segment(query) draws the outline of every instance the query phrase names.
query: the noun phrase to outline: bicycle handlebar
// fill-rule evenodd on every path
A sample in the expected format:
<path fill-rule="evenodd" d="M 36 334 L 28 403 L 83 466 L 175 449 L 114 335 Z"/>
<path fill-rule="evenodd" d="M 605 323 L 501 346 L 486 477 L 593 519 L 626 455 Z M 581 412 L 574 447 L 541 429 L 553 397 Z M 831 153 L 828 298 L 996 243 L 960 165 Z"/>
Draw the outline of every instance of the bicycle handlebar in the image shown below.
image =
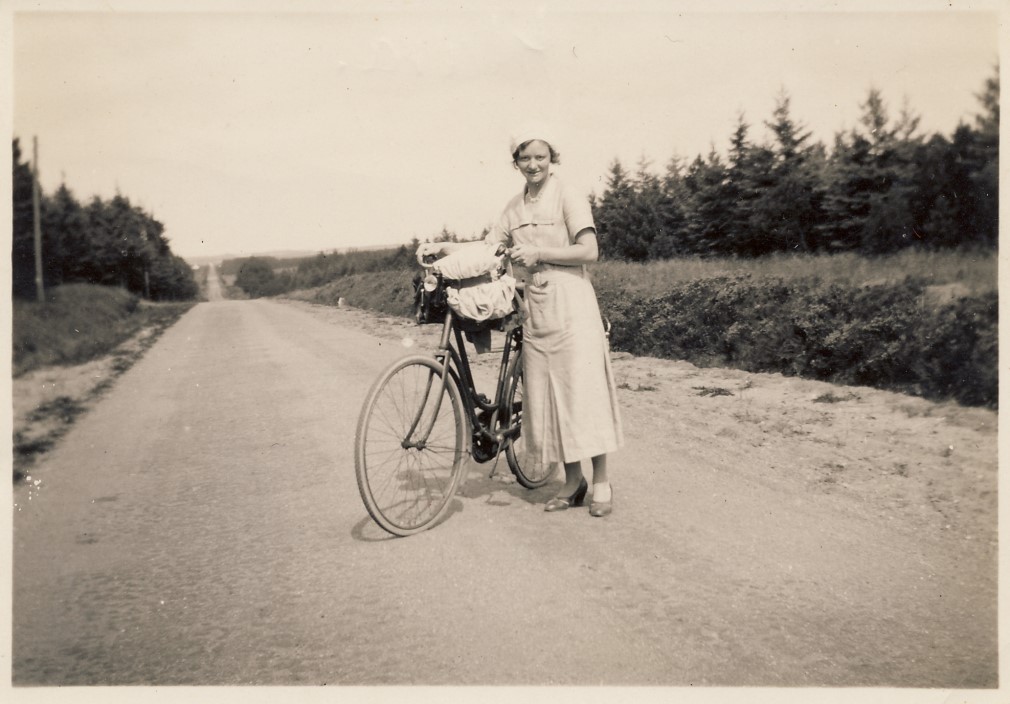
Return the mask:
<path fill-rule="evenodd" d="M 440 257 L 436 254 L 426 254 L 416 258 L 420 266 L 427 270 L 433 268 L 439 259 Z M 511 256 L 512 249 L 507 247 L 502 242 L 495 251 L 495 256 L 503 257 L 507 259 Z"/>

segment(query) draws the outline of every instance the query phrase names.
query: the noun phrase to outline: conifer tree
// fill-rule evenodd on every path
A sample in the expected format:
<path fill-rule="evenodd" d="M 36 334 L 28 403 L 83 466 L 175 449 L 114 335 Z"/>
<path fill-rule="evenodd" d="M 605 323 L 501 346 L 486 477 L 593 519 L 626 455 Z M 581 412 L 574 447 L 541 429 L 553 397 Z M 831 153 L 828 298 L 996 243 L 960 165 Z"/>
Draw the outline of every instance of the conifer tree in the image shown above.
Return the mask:
<path fill-rule="evenodd" d="M 678 157 L 674 157 L 668 163 L 663 177 L 660 182 L 660 196 L 658 200 L 657 211 L 660 231 L 650 245 L 649 259 L 664 259 L 684 254 L 689 252 L 687 223 L 685 208 L 687 194 L 684 179 L 684 168 L 682 160 Z"/>
<path fill-rule="evenodd" d="M 79 263 L 87 254 L 88 242 L 85 216 L 82 208 L 66 184 L 62 184 L 53 195 L 44 199 L 42 206 L 42 228 L 47 244 L 44 249 L 44 255 L 47 263 L 46 270 L 47 281 L 53 284 L 83 280 L 77 270 Z"/>
<path fill-rule="evenodd" d="M 704 256 L 732 253 L 732 211 L 726 206 L 734 199 L 734 187 L 730 181 L 727 166 L 713 147 L 706 160 L 699 155 L 690 166 L 685 177 L 685 186 L 690 198 L 687 216 L 688 239 L 691 251 Z"/>
<path fill-rule="evenodd" d="M 748 138 L 750 126 L 740 114 L 731 141 L 728 169 L 728 180 L 723 190 L 725 197 L 733 200 L 727 203 L 728 239 L 726 246 L 731 253 L 754 257 L 772 250 L 762 212 L 764 195 L 774 184 L 774 166 L 770 149 L 754 144 Z"/>
<path fill-rule="evenodd" d="M 986 80 L 983 91 L 977 96 L 983 111 L 975 116 L 975 126 L 966 158 L 971 174 L 971 194 L 970 215 L 966 218 L 973 241 L 989 246 L 995 246 L 998 241 L 999 157 L 999 130 L 1000 108 L 999 68 L 996 64 L 992 76 Z"/>
<path fill-rule="evenodd" d="M 761 254 L 774 251 L 810 251 L 816 248 L 815 228 L 821 217 L 822 189 L 819 178 L 820 152 L 807 142 L 812 134 L 794 121 L 791 115 L 789 96 L 783 91 L 778 97 L 772 120 L 764 122 L 775 138 L 773 143 L 761 151 L 759 165 L 766 175 L 759 183 L 751 226 L 759 246 L 752 248 L 751 254 Z"/>
<path fill-rule="evenodd" d="M 22 154 L 19 140 L 14 138 L 12 144 L 13 189 L 12 198 L 12 250 L 11 255 L 13 292 L 17 297 L 32 298 L 36 295 L 35 278 L 34 233 L 32 192 L 33 177 L 30 165 L 22 161 Z"/>
<path fill-rule="evenodd" d="M 601 253 L 606 258 L 639 260 L 644 259 L 649 247 L 641 245 L 637 231 L 636 214 L 637 207 L 634 183 L 624 169 L 619 160 L 615 159 L 611 165 L 607 180 L 607 188 L 601 197 L 591 202 Z"/>

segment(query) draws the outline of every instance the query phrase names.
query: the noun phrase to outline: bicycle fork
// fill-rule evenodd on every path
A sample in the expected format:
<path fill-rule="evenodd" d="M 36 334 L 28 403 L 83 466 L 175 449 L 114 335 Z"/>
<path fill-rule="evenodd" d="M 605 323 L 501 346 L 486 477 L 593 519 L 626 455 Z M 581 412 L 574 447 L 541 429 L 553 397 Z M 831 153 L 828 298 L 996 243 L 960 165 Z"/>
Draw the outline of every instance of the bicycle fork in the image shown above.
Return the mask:
<path fill-rule="evenodd" d="M 448 332 L 450 327 L 449 320 L 451 313 L 447 312 L 447 317 L 438 349 L 435 354 L 435 358 L 442 364 L 441 374 L 437 377 L 439 381 L 436 405 L 430 419 L 418 438 L 414 439 L 416 430 L 421 422 L 432 392 L 436 376 L 432 371 L 428 375 L 424 395 L 413 419 L 400 445 L 405 449 L 414 448 L 421 451 L 426 448 L 428 439 L 438 418 L 448 382 L 450 356 L 448 351 L 449 347 Z"/>
<path fill-rule="evenodd" d="M 443 396 L 443 392 L 448 368 L 444 368 L 441 376 L 437 377 L 433 372 L 429 373 L 423 397 L 404 439 L 400 442 L 403 449 L 413 449 L 422 450 L 426 448 L 428 439 L 440 412 Z M 429 401 L 436 377 L 440 380 L 438 396 L 434 410 L 420 435 L 415 437 L 415 432 L 420 424 Z"/>

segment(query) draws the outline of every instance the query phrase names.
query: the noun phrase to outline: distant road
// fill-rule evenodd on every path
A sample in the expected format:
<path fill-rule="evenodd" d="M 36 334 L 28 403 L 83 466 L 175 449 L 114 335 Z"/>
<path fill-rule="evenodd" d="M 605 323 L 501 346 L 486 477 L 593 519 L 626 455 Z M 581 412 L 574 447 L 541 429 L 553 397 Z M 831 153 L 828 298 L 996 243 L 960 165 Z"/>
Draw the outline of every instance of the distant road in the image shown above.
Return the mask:
<path fill-rule="evenodd" d="M 621 394 L 629 445 L 612 459 L 616 509 L 607 519 L 592 519 L 585 508 L 545 515 L 542 504 L 558 489 L 555 483 L 533 492 L 487 480 L 488 465 L 475 466 L 444 524 L 408 539 L 392 539 L 371 522 L 362 506 L 354 478 L 353 440 L 359 407 L 378 371 L 410 350 L 394 335 L 369 334 L 346 322 L 359 313 L 270 300 L 218 301 L 213 268 L 207 286 L 212 302 L 197 304 L 172 327 L 33 471 L 33 481 L 14 487 L 12 679 L 16 685 L 479 684 L 992 687 L 996 679 L 995 562 L 986 534 L 969 541 L 937 526 L 939 514 L 887 508 L 857 486 L 822 492 L 804 478 L 825 460 L 874 451 L 875 434 L 895 418 L 939 428 L 934 446 L 950 432 L 940 417 L 886 415 L 854 427 L 851 443 L 808 442 L 785 413 L 805 413 L 804 433 L 820 433 L 817 419 L 833 413 L 865 416 L 856 402 L 831 408 L 780 392 L 789 381 L 773 375 L 749 375 L 746 395 L 700 398 L 690 386 L 732 384 L 745 376 L 673 365 L 646 367 Z M 623 359 L 622 376 L 652 362 Z"/>
<path fill-rule="evenodd" d="M 220 301 L 224 299 L 221 282 L 214 264 L 208 264 L 207 285 L 206 294 L 209 302 L 213 302 Z"/>

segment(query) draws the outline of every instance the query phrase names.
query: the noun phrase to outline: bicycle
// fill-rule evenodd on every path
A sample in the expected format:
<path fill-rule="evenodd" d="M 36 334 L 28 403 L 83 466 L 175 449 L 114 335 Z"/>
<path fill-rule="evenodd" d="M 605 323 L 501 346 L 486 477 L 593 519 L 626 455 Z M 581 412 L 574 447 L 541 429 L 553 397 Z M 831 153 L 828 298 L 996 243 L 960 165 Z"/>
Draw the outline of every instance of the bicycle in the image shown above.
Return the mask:
<path fill-rule="evenodd" d="M 378 376 L 367 396 L 358 421 L 355 439 L 355 465 L 358 488 L 368 513 L 379 526 L 398 537 L 412 535 L 435 525 L 445 514 L 465 472 L 465 460 L 471 456 L 477 463 L 497 462 L 502 451 L 519 485 L 533 490 L 549 482 L 555 466 L 538 472 L 529 471 L 522 465 L 522 328 L 516 312 L 498 321 L 475 323 L 460 316 L 446 304 L 446 286 L 460 284 L 432 271 L 422 279 L 415 278 L 415 317 L 419 323 L 442 322 L 440 341 L 433 355 L 412 355 L 396 361 Z M 477 391 L 464 338 L 496 326 L 505 336 L 493 399 Z M 521 303 L 521 288 L 516 291 L 516 304 Z"/>

